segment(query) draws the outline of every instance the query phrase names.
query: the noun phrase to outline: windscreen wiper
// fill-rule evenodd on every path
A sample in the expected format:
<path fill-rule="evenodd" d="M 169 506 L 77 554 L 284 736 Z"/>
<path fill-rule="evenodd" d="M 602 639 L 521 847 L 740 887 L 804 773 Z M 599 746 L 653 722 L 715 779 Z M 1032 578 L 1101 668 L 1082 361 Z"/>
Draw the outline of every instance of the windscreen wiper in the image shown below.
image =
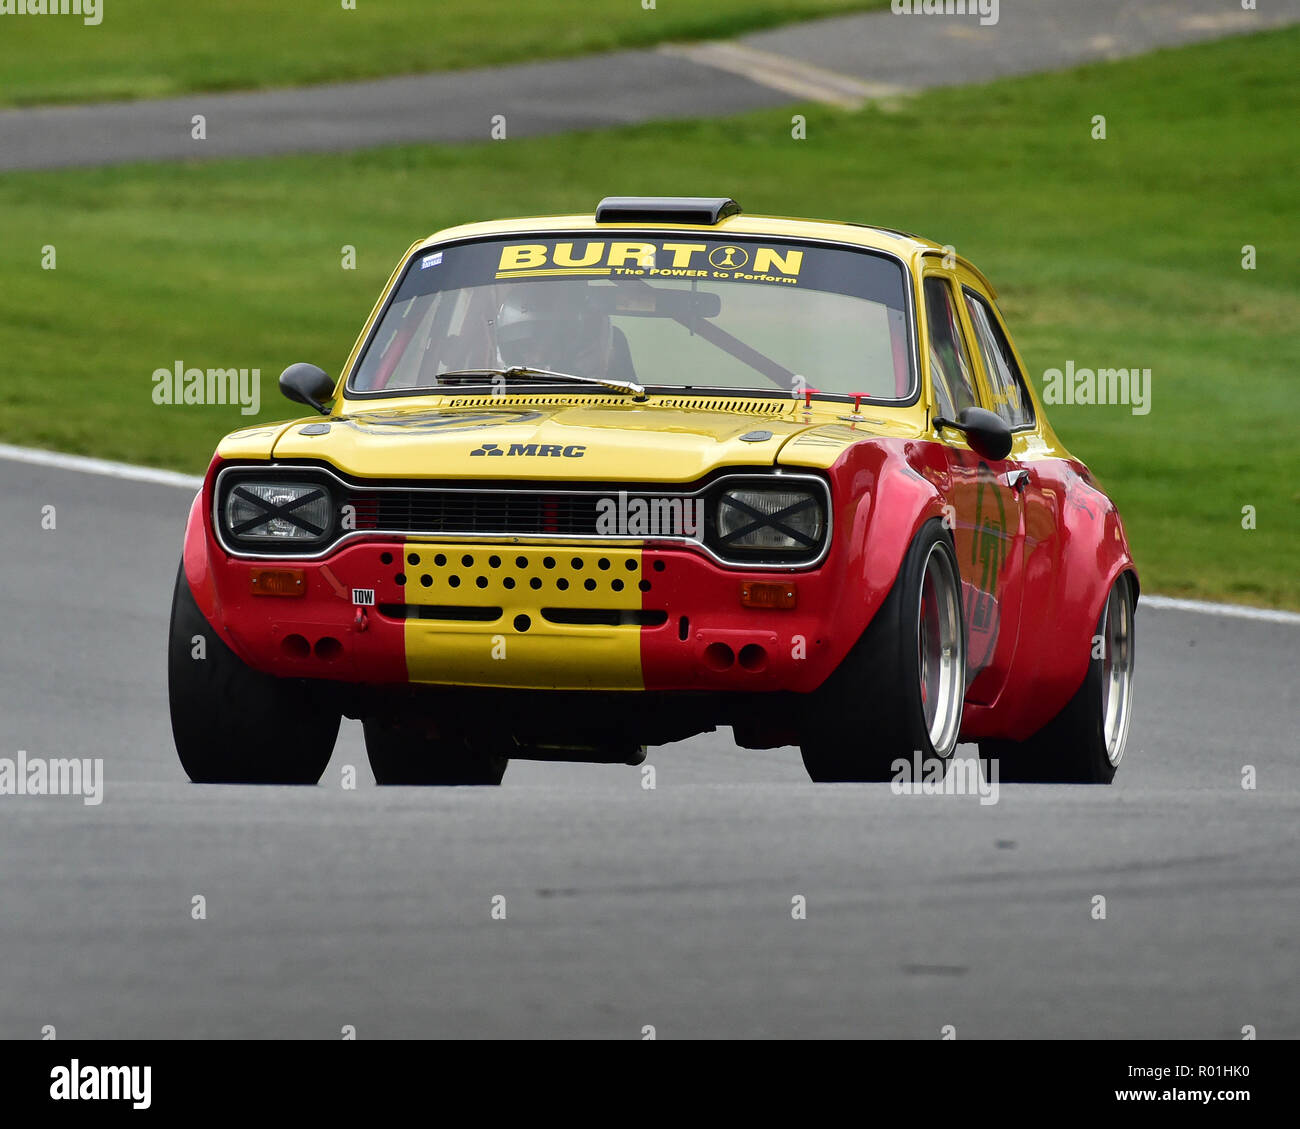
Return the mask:
<path fill-rule="evenodd" d="M 632 381 L 587 376 L 561 372 L 530 366 L 514 366 L 506 368 L 485 368 L 454 370 L 436 375 L 439 383 L 490 377 L 551 380 L 589 384 L 603 387 L 630 395 L 637 401 L 644 401 L 647 397 L 645 386 Z"/>

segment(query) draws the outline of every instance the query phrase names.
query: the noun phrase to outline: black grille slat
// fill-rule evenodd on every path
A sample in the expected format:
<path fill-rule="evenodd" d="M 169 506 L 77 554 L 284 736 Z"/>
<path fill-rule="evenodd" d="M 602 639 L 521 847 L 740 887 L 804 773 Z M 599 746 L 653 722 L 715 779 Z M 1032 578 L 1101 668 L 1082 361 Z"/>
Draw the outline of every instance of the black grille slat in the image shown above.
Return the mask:
<path fill-rule="evenodd" d="M 396 489 L 379 491 L 350 490 L 345 500 L 366 516 L 366 527 L 390 532 L 601 537 L 597 525 L 600 514 L 595 495 L 557 492 L 542 494 L 426 489 Z"/>

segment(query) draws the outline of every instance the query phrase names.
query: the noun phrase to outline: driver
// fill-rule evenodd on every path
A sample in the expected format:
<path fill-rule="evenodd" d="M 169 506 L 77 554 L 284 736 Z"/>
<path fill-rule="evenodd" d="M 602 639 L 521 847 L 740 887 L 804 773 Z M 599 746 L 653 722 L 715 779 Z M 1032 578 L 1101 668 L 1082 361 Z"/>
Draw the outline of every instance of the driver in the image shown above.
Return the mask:
<path fill-rule="evenodd" d="M 495 323 L 497 347 L 500 361 L 504 367 L 523 365 L 594 377 L 609 377 L 616 350 L 615 333 L 608 315 L 592 306 L 588 299 L 588 288 L 585 283 L 514 283 L 508 287 L 505 298 L 498 308 Z"/>

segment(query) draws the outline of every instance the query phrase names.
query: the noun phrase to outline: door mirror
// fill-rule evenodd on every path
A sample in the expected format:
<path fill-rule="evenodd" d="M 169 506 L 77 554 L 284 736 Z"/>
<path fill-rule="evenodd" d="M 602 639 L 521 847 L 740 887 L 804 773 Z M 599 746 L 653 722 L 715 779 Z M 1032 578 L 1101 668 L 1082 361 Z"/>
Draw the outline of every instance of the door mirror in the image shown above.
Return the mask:
<path fill-rule="evenodd" d="M 324 402 L 333 396 L 334 382 L 325 371 L 314 365 L 307 363 L 296 363 L 285 369 L 279 379 L 280 390 L 284 396 L 292 401 L 308 405 L 324 415 L 328 415 L 329 411 Z"/>
<path fill-rule="evenodd" d="M 1012 446 L 1012 432 L 1006 422 L 993 412 L 977 407 L 967 407 L 960 412 L 956 421 L 938 417 L 935 421 L 935 427 L 957 430 L 964 434 L 970 447 L 978 454 L 988 459 L 999 460 L 1007 458 Z"/>

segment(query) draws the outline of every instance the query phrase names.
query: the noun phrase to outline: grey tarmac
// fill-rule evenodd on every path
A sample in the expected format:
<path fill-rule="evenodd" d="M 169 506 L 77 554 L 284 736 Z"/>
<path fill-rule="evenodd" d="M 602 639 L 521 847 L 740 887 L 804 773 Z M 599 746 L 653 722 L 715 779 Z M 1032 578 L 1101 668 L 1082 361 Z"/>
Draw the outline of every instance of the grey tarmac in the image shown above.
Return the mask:
<path fill-rule="evenodd" d="M 38 1038 L 47 1023 L 62 1037 L 337 1037 L 350 1024 L 361 1038 L 408 1036 L 628 1037 L 798 1036 L 937 1037 L 950 1024 L 960 1038 L 1151 1037 L 1238 1039 L 1247 1024 L 1262 1038 L 1300 1037 L 1296 908 L 1300 876 L 1296 674 L 1300 627 L 1139 607 L 1138 704 L 1127 758 L 1112 788 L 1004 786 L 995 806 L 967 797 L 895 796 L 887 786 L 811 786 L 794 749 L 742 752 L 724 732 L 649 751 L 658 787 L 645 791 L 637 768 L 512 763 L 500 790 L 377 789 L 371 782 L 357 723 L 347 723 L 321 786 L 307 789 L 198 787 L 187 783 L 170 744 L 164 660 L 170 594 L 190 492 L 0 459 L 0 755 L 104 757 L 105 802 L 93 808 L 72 797 L 0 797 L 0 1038 Z M 344 765 L 357 766 L 358 788 L 341 788 Z M 1241 788 L 1243 765 L 1256 766 L 1258 788 Z M 193 896 L 206 898 L 207 920 L 191 919 Z M 506 920 L 492 919 L 493 896 L 506 897 Z M 1106 897 L 1106 920 L 1092 919 L 1093 896 Z M 40 528 L 45 505 L 55 505 L 56 529 Z M 807 920 L 791 916 L 795 897 L 806 898 Z"/>

